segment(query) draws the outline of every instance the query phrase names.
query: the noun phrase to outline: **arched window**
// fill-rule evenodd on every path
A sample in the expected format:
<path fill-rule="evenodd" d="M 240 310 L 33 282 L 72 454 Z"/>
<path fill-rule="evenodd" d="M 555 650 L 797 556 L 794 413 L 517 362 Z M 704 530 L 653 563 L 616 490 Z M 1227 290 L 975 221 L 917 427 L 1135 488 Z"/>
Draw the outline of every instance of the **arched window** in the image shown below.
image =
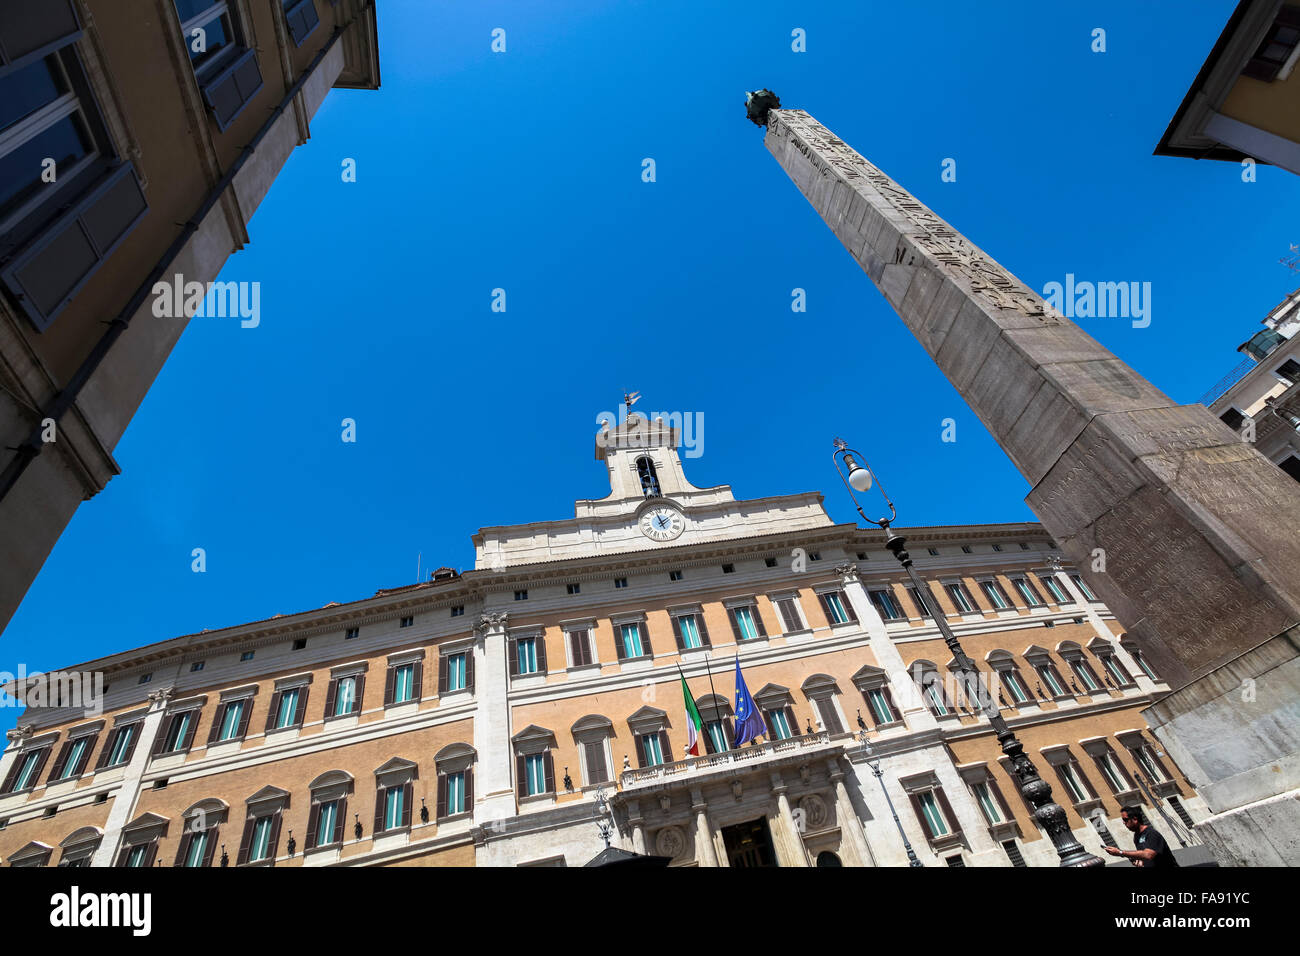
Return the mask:
<path fill-rule="evenodd" d="M 656 471 L 653 461 L 648 456 L 642 456 L 636 460 L 636 466 L 644 497 L 660 497 L 661 493 Z"/>
<path fill-rule="evenodd" d="M 824 851 L 819 853 L 816 859 L 816 867 L 843 867 L 839 858 L 835 853 L 828 851 Z"/>

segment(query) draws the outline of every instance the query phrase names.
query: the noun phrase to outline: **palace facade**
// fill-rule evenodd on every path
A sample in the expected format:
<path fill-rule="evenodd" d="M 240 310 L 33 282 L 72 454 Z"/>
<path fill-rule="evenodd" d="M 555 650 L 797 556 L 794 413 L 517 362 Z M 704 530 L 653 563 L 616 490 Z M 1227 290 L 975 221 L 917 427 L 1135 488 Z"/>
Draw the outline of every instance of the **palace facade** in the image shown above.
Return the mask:
<path fill-rule="evenodd" d="M 879 530 L 832 522 L 817 492 L 737 501 L 728 486 L 697 488 L 684 475 L 676 428 L 635 415 L 595 436 L 612 488 L 604 499 L 577 501 L 573 519 L 479 530 L 474 567 L 356 601 L 148 645 L 69 669 L 104 674 L 102 713 L 53 706 L 26 710 L 0 761 L 0 861 L 9 866 L 584 865 L 606 846 L 669 857 L 675 865 L 906 865 L 903 836 L 925 865 L 1056 866 L 1056 854 L 1022 799 L 985 719 L 949 680 L 951 656 L 931 615 L 945 615 L 1088 850 L 1131 839 L 1117 820 L 1121 804 L 1144 803 L 1173 846 L 1206 808 L 1146 728 L 1140 711 L 1169 689 L 1040 526 L 1031 523 L 902 529 L 927 591 L 911 591 Z M 769 732 L 757 744 L 731 747 L 736 660 Z M 697 757 L 688 755 L 683 676 L 705 726 Z"/>

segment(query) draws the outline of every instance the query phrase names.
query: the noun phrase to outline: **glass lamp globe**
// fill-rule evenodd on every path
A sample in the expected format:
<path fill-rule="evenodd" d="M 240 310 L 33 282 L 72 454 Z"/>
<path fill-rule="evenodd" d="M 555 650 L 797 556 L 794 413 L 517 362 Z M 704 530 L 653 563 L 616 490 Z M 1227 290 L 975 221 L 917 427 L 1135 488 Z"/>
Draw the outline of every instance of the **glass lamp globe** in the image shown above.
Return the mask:
<path fill-rule="evenodd" d="M 856 490 L 864 492 L 870 489 L 872 485 L 872 480 L 871 473 L 866 469 L 855 464 L 851 466 L 848 477 L 849 484 Z"/>

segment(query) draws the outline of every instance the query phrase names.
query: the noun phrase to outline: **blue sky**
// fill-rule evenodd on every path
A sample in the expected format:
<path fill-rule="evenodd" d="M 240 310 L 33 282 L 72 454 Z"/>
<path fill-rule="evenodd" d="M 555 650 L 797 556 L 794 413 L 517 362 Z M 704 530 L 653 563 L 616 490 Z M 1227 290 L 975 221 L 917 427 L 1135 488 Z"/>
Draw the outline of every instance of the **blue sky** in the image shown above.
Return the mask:
<path fill-rule="evenodd" d="M 1150 155 L 1232 10 L 1235 1 L 1061 4 L 701 3 L 445 3 L 379 0 L 382 91 L 333 91 L 251 223 L 252 244 L 230 260 L 221 278 L 262 283 L 260 326 L 207 317 L 193 320 L 115 452 L 123 473 L 76 514 L 0 642 L 0 670 L 50 668 L 184 634 L 365 597 L 415 580 L 416 564 L 473 567 L 472 533 L 480 526 L 572 517 L 573 500 L 606 494 L 605 468 L 591 457 L 598 413 L 615 409 L 624 388 L 641 390 L 644 409 L 704 413 L 704 456 L 686 462 L 696 485 L 731 484 L 738 498 L 821 490 L 835 520 L 854 517 L 829 461 L 835 434 L 862 448 L 898 503 L 902 525 L 1030 520 L 1026 484 L 762 145 L 762 131 L 744 119 L 743 91 L 767 85 L 830 127 L 1035 289 L 1065 278 L 1152 282 L 1152 324 L 1137 330 L 1126 319 L 1081 319 L 1082 326 L 1177 400 L 1192 403 L 1240 360 L 1234 349 L 1299 280 L 1276 261 L 1300 235 L 1293 222 L 1300 179 L 1264 166 L 1249 185 L 1234 165 Z M 357 160 L 358 182 L 341 182 L 341 160 Z M 807 290 L 807 313 L 791 313 L 793 288 Z M 942 159 L 957 159 L 957 182 L 940 181 Z M 1090 52 L 1093 28 L 1107 30 L 1107 52 Z M 506 289 L 507 312 L 490 311 L 492 289 Z M 191 572 L 193 548 L 206 549 L 207 573 Z M 506 29 L 506 53 L 490 51 L 492 29 Z M 956 419 L 957 442 L 941 442 L 942 419 Z M 343 418 L 357 421 L 357 442 L 341 441 Z M 793 29 L 806 30 L 807 53 L 791 51 Z M 643 158 L 655 159 L 657 182 L 641 181 Z"/>

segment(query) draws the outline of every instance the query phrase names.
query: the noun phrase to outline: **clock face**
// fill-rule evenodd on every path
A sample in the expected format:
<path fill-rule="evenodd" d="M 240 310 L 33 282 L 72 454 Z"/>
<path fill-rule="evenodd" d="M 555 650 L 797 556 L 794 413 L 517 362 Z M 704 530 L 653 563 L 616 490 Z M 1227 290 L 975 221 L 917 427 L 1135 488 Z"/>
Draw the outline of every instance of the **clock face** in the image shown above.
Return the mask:
<path fill-rule="evenodd" d="M 639 528 L 646 537 L 656 541 L 667 541 L 677 538 L 685 529 L 684 517 L 678 510 L 669 506 L 656 506 L 644 511 L 639 520 Z"/>

